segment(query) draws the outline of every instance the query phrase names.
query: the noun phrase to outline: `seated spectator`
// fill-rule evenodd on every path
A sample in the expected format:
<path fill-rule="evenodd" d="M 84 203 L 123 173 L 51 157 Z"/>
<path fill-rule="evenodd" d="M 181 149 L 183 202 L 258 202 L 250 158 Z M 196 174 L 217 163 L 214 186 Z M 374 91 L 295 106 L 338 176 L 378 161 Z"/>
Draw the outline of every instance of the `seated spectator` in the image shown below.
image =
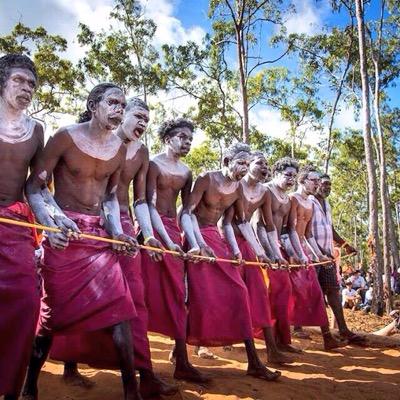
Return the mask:
<path fill-rule="evenodd" d="M 365 297 L 364 301 L 360 306 L 362 310 L 366 313 L 370 312 L 372 303 L 373 289 L 373 284 L 371 283 L 368 289 L 365 293 Z"/>
<path fill-rule="evenodd" d="M 349 308 L 353 310 L 353 311 L 356 310 L 360 302 L 360 296 L 352 287 L 352 282 L 349 278 L 346 282 L 346 287 L 342 292 L 342 304 L 343 308 Z"/>
<path fill-rule="evenodd" d="M 361 274 L 361 270 L 356 270 L 353 274 L 351 278 L 352 286 L 353 289 L 358 292 L 361 296 L 362 301 L 364 302 L 365 300 L 366 282 L 364 278 Z"/>

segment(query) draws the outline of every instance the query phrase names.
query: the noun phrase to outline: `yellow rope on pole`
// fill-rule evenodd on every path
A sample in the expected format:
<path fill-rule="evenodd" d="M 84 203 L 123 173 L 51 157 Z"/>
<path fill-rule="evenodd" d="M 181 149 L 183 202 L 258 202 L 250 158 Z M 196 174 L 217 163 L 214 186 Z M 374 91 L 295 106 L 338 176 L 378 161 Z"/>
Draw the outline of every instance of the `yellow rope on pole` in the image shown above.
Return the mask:
<path fill-rule="evenodd" d="M 61 229 L 35 223 L 31 223 L 7 218 L 0 217 L 0 223 L 10 224 L 30 228 L 34 228 L 50 232 L 61 233 Z M 286 266 L 282 266 L 279 264 L 267 264 L 256 261 L 248 261 L 244 260 L 242 264 L 252 266 L 259 266 L 265 268 L 279 268 L 288 269 L 305 267 L 301 264 L 291 264 Z M 87 239 L 100 241 L 112 244 L 126 245 L 126 242 L 105 237 L 81 233 L 78 237 Z M 224 262 L 239 265 L 241 264 L 238 260 L 221 258 L 216 258 L 198 255 L 192 255 L 189 257 L 210 262 Z M 160 253 L 170 254 L 176 256 L 180 256 L 180 252 L 165 249 L 161 249 L 145 245 L 138 245 L 139 248 L 142 249 Z M 330 264 L 337 259 L 309 264 L 306 266 L 313 266 Z M 341 257 L 343 259 L 352 256 L 352 254 Z"/>

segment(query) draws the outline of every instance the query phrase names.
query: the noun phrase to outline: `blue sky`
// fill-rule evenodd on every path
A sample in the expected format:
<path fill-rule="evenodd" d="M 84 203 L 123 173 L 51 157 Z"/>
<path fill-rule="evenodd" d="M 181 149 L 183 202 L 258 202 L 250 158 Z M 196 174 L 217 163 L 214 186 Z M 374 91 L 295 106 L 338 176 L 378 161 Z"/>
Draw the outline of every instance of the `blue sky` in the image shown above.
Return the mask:
<path fill-rule="evenodd" d="M 31 27 L 42 25 L 51 33 L 61 34 L 69 40 L 69 49 L 66 56 L 75 62 L 84 55 L 84 50 L 78 47 L 75 41 L 78 23 L 83 22 L 87 24 L 94 30 L 107 29 L 109 24 L 108 15 L 112 6 L 112 0 L 15 0 L 11 1 L 0 1 L 0 35 L 6 34 L 19 20 Z M 153 44 L 159 46 L 164 43 L 175 44 L 181 44 L 188 40 L 200 42 L 205 33 L 210 30 L 210 22 L 207 17 L 208 7 L 208 0 L 141 0 L 145 7 L 146 15 L 154 20 L 158 27 Z M 324 24 L 339 25 L 346 23 L 346 18 L 341 15 L 331 16 L 328 0 L 296 0 L 295 5 L 298 12 L 289 18 L 286 24 L 287 29 L 292 32 L 312 34 L 318 32 Z M 257 126 L 265 126 L 266 119 L 272 131 L 283 131 L 287 129 L 287 125 L 280 120 L 279 113 L 265 108 L 257 108 L 251 115 L 251 123 Z M 360 122 L 354 120 L 354 110 L 345 107 L 338 116 L 336 123 L 338 128 L 351 127 L 360 127 Z M 187 99 L 173 101 L 173 106 L 178 112 L 183 111 L 188 102 Z M 368 10 L 368 16 L 376 16 L 379 11 L 376 0 Z M 282 65 L 294 65 L 292 60 L 284 60 Z M 268 50 L 273 54 L 277 54 L 279 50 Z"/>

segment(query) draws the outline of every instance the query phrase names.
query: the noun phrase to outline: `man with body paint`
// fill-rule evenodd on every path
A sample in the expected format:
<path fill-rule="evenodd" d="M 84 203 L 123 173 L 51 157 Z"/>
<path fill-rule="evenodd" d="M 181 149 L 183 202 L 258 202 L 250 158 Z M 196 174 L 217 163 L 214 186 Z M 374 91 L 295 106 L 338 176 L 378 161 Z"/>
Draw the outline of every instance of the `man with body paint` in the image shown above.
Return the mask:
<path fill-rule="evenodd" d="M 179 193 L 184 205 L 190 193 L 192 182 L 192 175 L 190 169 L 179 159 L 189 153 L 193 137 L 194 126 L 191 121 L 181 118 L 163 123 L 159 130 L 159 136 L 165 147 L 165 152 L 155 156 L 150 162 L 147 178 L 147 198 L 152 224 L 157 237 L 167 249 L 176 251 L 183 256 L 185 255 L 181 247 L 181 233 L 177 221 L 177 200 Z M 199 372 L 189 363 L 186 346 L 187 320 L 187 312 L 185 302 L 185 286 L 184 282 L 185 266 L 183 259 L 166 254 L 160 262 L 153 261 L 147 253 L 142 252 L 143 266 L 142 271 L 149 316 L 149 331 L 163 334 L 175 340 L 174 356 L 175 360 L 174 378 L 197 382 L 205 382 L 209 380 Z"/>
<path fill-rule="evenodd" d="M 278 350 L 273 333 L 272 326 L 271 307 L 264 276 L 260 266 L 242 265 L 240 269 L 241 275 L 246 285 L 249 294 L 253 331 L 258 334 L 260 330 L 267 346 L 268 362 L 281 364 L 294 362 L 291 358 Z M 263 152 L 256 151 L 251 153 L 248 173 L 241 181 L 243 189 L 243 201 L 245 220 L 249 222 L 254 212 L 259 209 L 264 220 L 272 222 L 270 200 L 266 187 L 262 184 L 270 172 Z M 232 205 L 225 213 L 223 220 L 224 235 L 228 242 L 233 245 L 232 252 L 236 258 L 242 258 L 249 261 L 271 262 L 257 239 L 251 225 L 246 225 L 246 229 L 240 229 L 235 214 L 235 210 Z"/>
<path fill-rule="evenodd" d="M 284 240 L 285 250 L 306 267 L 297 269 L 291 270 L 290 276 L 291 280 L 294 300 L 293 321 L 293 326 L 320 326 L 325 350 L 329 350 L 344 346 L 348 342 L 338 342 L 332 335 L 329 329 L 329 325 L 322 292 L 318 280 L 314 266 L 306 266 L 311 262 L 321 262 L 330 261 L 332 260 L 321 252 L 312 234 L 312 226 L 313 205 L 309 195 L 315 193 L 315 190 L 319 183 L 319 175 L 316 169 L 310 165 L 300 170 L 297 180 L 298 184 L 298 190 L 290 195 L 290 200 L 291 206 L 288 220 L 289 244 L 288 240 Z"/>
<path fill-rule="evenodd" d="M 288 157 L 277 160 L 273 166 L 273 179 L 265 185 L 266 189 L 266 196 L 267 200 L 265 204 L 266 210 L 262 214 L 260 209 L 255 213 L 252 222 L 260 242 L 263 246 L 269 258 L 275 262 L 279 263 L 284 268 L 277 270 L 268 270 L 269 286 L 269 292 L 272 314 L 275 321 L 275 331 L 277 344 L 279 349 L 287 352 L 296 353 L 302 352 L 291 345 L 291 336 L 290 331 L 292 308 L 293 310 L 292 286 L 289 274 L 289 270 L 284 267 L 288 265 L 290 260 L 288 256 L 284 251 L 281 244 L 281 238 L 287 236 L 287 224 L 291 206 L 289 197 L 286 193 L 295 183 L 296 176 L 299 168 L 297 161 Z M 272 218 L 268 217 L 271 214 Z"/>
<path fill-rule="evenodd" d="M 146 178 L 149 162 L 149 153 L 147 148 L 140 139 L 146 130 L 149 120 L 149 109 L 146 103 L 138 98 L 132 98 L 127 102 L 122 123 L 116 132 L 127 148 L 125 164 L 121 173 L 117 194 L 120 206 L 121 222 L 124 233 L 132 237 L 137 235 L 130 213 L 129 188 L 133 185 L 134 212 L 146 245 L 161 248 L 160 242 L 154 238 L 148 207 L 146 201 Z M 120 264 L 129 287 L 136 310 L 137 315 L 132 321 L 132 334 L 134 345 L 134 364 L 140 375 L 140 392 L 144 399 L 161 395 L 171 395 L 177 392 L 177 387 L 166 384 L 156 377 L 152 367 L 149 341 L 147 336 L 148 314 L 144 296 L 144 287 L 142 277 L 142 259 L 140 252 L 134 257 L 120 255 Z M 68 383 L 88 385 L 87 379 L 77 373 L 77 361 L 101 368 L 117 368 L 118 364 L 112 346 L 112 342 L 103 335 L 96 337 L 89 333 L 72 338 L 67 336 L 61 338 L 55 337 L 51 352 L 51 357 L 58 360 L 76 360 L 72 362 L 66 362 L 64 369 L 64 378 Z M 161 253 L 150 252 L 150 257 L 159 262 L 162 258 Z"/>
<path fill-rule="evenodd" d="M 40 301 L 39 282 L 35 264 L 34 252 L 36 246 L 32 229 L 12 225 L 0 224 L 0 249 L 0 397 L 4 395 L 5 400 L 16 400 L 19 396 L 28 363 L 39 313 Z M 10 54 L 0 57 L 0 217 L 29 222 L 33 222 L 33 216 L 24 198 L 24 188 L 29 168 L 34 168 L 43 149 L 44 138 L 42 126 L 24 113 L 30 104 L 37 84 L 36 70 L 32 61 L 24 55 Z"/>
<path fill-rule="evenodd" d="M 87 99 L 86 122 L 62 128 L 48 141 L 40 161 L 28 180 L 27 187 L 27 196 L 38 221 L 45 225 L 60 229 L 60 233 L 48 232 L 44 247 L 45 252 L 42 272 L 44 291 L 38 331 L 35 341 L 24 389 L 24 400 L 38 399 L 37 383 L 40 371 L 47 357 L 52 341 L 52 336 L 104 330 L 111 332 L 122 375 L 125 399 L 141 399 L 137 386 L 134 371 L 132 335 L 129 322 L 136 314 L 131 295 L 119 263 L 118 256 L 107 243 L 88 239 L 78 240 L 80 232 L 115 238 L 125 244 L 113 244 L 114 250 L 135 254 L 137 241 L 123 233 L 117 197 L 117 187 L 126 156 L 126 150 L 120 138 L 112 133 L 121 123 L 126 102 L 122 90 L 113 83 L 102 83 L 93 88 Z M 54 172 L 54 198 L 47 190 L 46 184 Z"/>
<path fill-rule="evenodd" d="M 241 342 L 245 343 L 248 360 L 247 374 L 254 377 L 271 381 L 279 377 L 281 373 L 268 370 L 259 359 L 254 344 L 248 292 L 246 286 L 241 277 L 239 268 L 231 263 L 205 261 L 197 263 L 188 262 L 188 304 L 189 310 L 188 343 L 193 345 L 222 346 Z M 221 236 L 217 227 L 218 221 L 230 207 L 234 207 L 240 231 L 245 235 L 249 234 L 249 224 L 245 218 L 243 203 L 243 188 L 240 180 L 247 174 L 250 152 L 249 146 L 239 143 L 228 148 L 224 154 L 223 161 L 224 166 L 222 170 L 203 173 L 197 179 L 188 201 L 184 201 L 181 222 L 191 252 L 198 252 L 204 256 L 230 259 L 232 255 L 227 243 Z M 237 248 L 236 237 L 232 234 L 227 237 L 231 242 L 231 248 Z M 238 253 L 234 255 L 240 261 L 242 256 Z"/>

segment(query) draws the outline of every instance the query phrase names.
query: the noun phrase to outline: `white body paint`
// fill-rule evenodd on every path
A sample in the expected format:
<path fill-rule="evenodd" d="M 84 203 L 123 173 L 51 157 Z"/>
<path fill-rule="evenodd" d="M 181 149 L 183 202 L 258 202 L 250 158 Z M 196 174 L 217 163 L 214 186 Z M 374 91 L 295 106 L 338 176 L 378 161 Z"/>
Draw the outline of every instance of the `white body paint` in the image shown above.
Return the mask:
<path fill-rule="evenodd" d="M 20 119 L 16 120 L 12 120 L 0 119 L 0 140 L 7 143 L 13 144 L 23 142 L 29 140 L 32 136 L 36 123 L 33 119 L 29 117 L 24 114 L 22 114 Z"/>
<path fill-rule="evenodd" d="M 126 160 L 130 160 L 134 158 L 137 152 L 140 148 L 142 146 L 142 142 L 138 140 L 136 141 L 130 141 L 126 144 L 127 150 L 126 156 Z"/>
<path fill-rule="evenodd" d="M 265 185 L 271 190 L 271 191 L 279 202 L 282 204 L 287 204 L 289 201 L 289 196 L 285 193 L 277 188 L 274 184 L 275 183 L 271 182 Z"/>
<path fill-rule="evenodd" d="M 78 148 L 81 151 L 91 157 L 101 160 L 106 161 L 110 160 L 116 156 L 122 144 L 121 140 L 117 135 L 111 134 L 102 140 L 96 140 L 92 137 L 88 137 L 82 129 L 80 129 L 79 125 L 73 125 L 67 128 L 69 134 L 74 143 Z"/>

